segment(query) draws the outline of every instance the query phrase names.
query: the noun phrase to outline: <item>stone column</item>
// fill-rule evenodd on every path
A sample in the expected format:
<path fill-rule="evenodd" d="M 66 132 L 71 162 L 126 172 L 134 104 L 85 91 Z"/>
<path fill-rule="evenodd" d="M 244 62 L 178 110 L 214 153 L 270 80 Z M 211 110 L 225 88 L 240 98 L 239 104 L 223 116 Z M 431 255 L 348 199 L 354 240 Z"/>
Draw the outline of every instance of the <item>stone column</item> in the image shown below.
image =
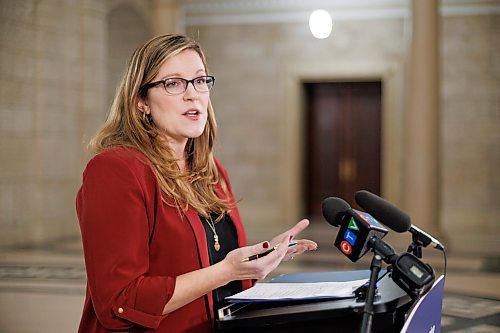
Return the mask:
<path fill-rule="evenodd" d="M 184 13 L 180 1 L 172 0 L 152 0 L 152 23 L 153 33 L 155 36 L 158 35 L 170 33 L 178 33 L 185 34 L 185 24 Z"/>
<path fill-rule="evenodd" d="M 439 76 L 439 9 L 439 0 L 412 0 L 412 23 L 411 46 L 409 56 L 407 106 L 405 118 L 404 187 L 404 208 L 411 217 L 413 223 L 435 236 L 439 231 L 440 188 L 439 137 Z"/>

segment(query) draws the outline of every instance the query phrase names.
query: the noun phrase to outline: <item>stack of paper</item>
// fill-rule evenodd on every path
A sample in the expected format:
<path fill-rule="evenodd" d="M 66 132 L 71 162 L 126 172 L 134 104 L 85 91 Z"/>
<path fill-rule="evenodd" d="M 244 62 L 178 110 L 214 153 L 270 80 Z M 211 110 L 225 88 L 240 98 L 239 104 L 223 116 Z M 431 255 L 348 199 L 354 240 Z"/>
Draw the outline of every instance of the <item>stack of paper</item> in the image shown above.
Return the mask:
<path fill-rule="evenodd" d="M 339 298 L 346 298 L 355 297 L 354 292 L 357 288 L 366 283 L 368 279 L 343 282 L 326 282 L 304 283 L 258 283 L 253 287 L 234 295 L 227 297 L 230 302 L 245 302 L 268 301 L 304 300 L 308 299 Z"/>

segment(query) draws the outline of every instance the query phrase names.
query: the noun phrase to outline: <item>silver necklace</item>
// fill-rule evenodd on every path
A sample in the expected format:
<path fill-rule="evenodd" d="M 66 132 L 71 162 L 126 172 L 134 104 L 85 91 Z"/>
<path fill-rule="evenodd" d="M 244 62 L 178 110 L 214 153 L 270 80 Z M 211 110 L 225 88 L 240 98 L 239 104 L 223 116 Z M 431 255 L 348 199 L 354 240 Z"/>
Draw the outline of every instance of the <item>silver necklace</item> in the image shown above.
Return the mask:
<path fill-rule="evenodd" d="M 214 238 L 214 247 L 215 251 L 219 251 L 221 246 L 220 247 L 219 238 L 215 228 L 215 224 L 212 219 L 210 213 L 208 216 L 208 219 L 205 219 L 210 228 L 213 232 Z"/>

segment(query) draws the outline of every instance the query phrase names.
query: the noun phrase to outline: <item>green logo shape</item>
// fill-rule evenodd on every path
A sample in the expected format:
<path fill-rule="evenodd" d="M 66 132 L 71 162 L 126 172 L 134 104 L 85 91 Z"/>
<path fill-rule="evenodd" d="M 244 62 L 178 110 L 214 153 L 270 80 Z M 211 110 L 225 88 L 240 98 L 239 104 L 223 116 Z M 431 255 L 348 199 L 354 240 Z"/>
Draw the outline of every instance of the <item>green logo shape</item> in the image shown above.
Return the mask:
<path fill-rule="evenodd" d="M 359 231 L 359 228 L 355 222 L 354 218 L 351 217 L 348 227 L 348 229 Z"/>

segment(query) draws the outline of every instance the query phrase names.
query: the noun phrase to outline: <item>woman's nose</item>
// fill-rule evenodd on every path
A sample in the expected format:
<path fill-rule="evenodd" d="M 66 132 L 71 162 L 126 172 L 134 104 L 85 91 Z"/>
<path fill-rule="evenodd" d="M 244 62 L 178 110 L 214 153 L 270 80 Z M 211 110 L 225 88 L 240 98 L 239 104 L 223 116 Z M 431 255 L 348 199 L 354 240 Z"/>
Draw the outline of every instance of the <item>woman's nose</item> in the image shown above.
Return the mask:
<path fill-rule="evenodd" d="M 197 98 L 199 93 L 196 90 L 194 86 L 194 82 L 188 82 L 187 87 L 184 93 L 184 98 L 187 99 L 192 99 Z"/>

